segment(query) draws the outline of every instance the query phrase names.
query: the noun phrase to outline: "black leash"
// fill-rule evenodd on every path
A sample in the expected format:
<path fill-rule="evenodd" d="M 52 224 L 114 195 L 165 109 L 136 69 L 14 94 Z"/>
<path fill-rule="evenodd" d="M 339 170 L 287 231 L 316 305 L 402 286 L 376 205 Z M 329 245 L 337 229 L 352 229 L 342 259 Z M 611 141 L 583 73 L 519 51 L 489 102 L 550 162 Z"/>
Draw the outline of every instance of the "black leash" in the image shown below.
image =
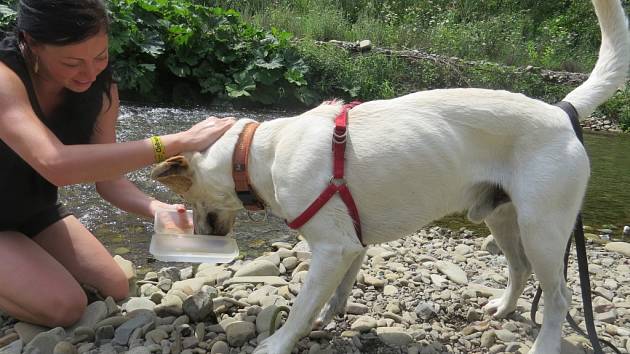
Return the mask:
<path fill-rule="evenodd" d="M 581 215 L 582 213 L 578 214 L 573 234 L 576 246 L 576 252 L 582 297 L 583 305 L 584 318 L 588 335 L 583 331 L 568 312 L 566 318 L 572 329 L 584 337 L 589 339 L 595 354 L 602 354 L 604 353 L 600 343 L 604 344 L 618 354 L 622 354 L 613 344 L 608 341 L 599 339 L 596 330 L 594 323 L 591 294 L 590 278 L 588 268 L 588 261 L 586 251 L 586 246 Z M 561 101 L 555 104 L 566 112 L 571 120 L 572 125 L 576 135 L 582 144 L 584 144 L 583 139 L 582 129 L 579 123 L 577 112 L 571 103 L 565 101 Z M 535 317 L 542 292 L 540 285 L 538 285 L 537 291 L 533 300 L 530 315 L 532 322 L 537 326 L 541 326 L 536 323 Z M 571 237 L 567 244 L 564 259 L 564 276 L 566 282 L 567 276 L 568 262 L 571 246 Z"/>

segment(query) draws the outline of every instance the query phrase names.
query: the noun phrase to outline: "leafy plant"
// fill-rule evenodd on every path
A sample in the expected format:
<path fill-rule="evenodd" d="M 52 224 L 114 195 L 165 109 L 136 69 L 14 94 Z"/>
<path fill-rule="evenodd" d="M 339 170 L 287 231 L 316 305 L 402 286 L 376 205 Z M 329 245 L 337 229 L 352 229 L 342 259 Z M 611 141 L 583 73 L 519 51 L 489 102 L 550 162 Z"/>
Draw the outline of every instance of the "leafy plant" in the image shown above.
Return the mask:
<path fill-rule="evenodd" d="M 291 44 L 291 34 L 273 28 L 266 31 L 245 23 L 238 12 L 216 7 L 209 7 L 184 0 L 176 1 L 154 0 L 111 0 L 110 5 L 112 16 L 111 52 L 115 70 L 121 89 L 137 91 L 146 96 L 159 85 L 159 90 L 169 92 L 175 87 L 189 86 L 188 91 L 195 91 L 210 97 L 226 100 L 234 99 L 269 104 L 283 100 L 303 102 L 305 81 L 304 77 L 308 69 Z"/>
<path fill-rule="evenodd" d="M 14 5 L 15 5 L 13 1 L 9 1 L 5 4 L 0 4 L 0 39 L 4 37 L 3 33 L 8 33 L 13 31 L 13 27 L 16 17 L 16 13 L 14 9 Z"/>

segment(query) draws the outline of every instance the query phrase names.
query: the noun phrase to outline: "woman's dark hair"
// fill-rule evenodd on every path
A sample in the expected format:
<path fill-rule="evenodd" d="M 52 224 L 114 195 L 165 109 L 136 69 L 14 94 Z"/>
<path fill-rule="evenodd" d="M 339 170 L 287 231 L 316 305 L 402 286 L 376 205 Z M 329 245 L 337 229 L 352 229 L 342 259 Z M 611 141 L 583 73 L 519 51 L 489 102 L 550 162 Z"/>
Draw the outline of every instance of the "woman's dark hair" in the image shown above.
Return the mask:
<path fill-rule="evenodd" d="M 109 20 L 105 3 L 101 0 L 19 0 L 17 10 L 16 33 L 20 41 L 24 40 L 23 36 L 26 32 L 36 41 L 43 44 L 58 45 L 65 45 L 80 42 L 104 30 L 109 31 Z"/>
<path fill-rule="evenodd" d="M 17 6 L 17 18 L 15 32 L 18 42 L 26 47 L 25 34 L 27 34 L 38 44 L 61 46 L 81 42 L 103 31 L 108 33 L 110 23 L 107 9 L 104 0 L 19 0 Z M 102 94 L 105 94 L 111 104 L 110 88 L 112 83 L 112 74 L 110 64 L 106 69 L 101 73 L 86 94 L 89 94 L 101 103 Z"/>

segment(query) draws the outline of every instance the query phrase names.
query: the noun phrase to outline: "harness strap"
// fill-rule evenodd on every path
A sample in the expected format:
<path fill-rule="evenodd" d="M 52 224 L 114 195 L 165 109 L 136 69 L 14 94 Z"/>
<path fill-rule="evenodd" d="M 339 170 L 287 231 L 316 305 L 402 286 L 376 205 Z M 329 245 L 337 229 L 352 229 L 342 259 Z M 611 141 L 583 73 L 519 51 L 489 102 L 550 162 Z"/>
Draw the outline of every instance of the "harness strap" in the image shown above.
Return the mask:
<path fill-rule="evenodd" d="M 566 318 L 572 329 L 584 337 L 589 339 L 595 354 L 603 354 L 603 350 L 600 343 L 604 343 L 616 353 L 622 354 L 612 343 L 598 338 L 595 326 L 592 305 L 590 279 L 588 268 L 588 259 L 586 253 L 586 247 L 581 213 L 579 213 L 576 220 L 573 235 L 576 245 L 576 252 L 583 305 L 584 318 L 588 335 L 583 331 L 568 312 Z M 582 130 L 579 120 L 579 116 L 575 108 L 571 103 L 564 101 L 560 101 L 554 105 L 564 110 L 569 117 L 576 135 L 581 143 L 584 144 Z M 539 284 L 533 301 L 530 313 L 530 317 L 533 323 L 539 326 L 535 321 L 535 317 L 542 291 Z M 568 262 L 571 246 L 571 237 L 567 244 L 564 257 L 564 276 L 566 282 L 567 276 Z"/>
<path fill-rule="evenodd" d="M 355 231 L 360 242 L 365 247 L 362 236 L 361 224 L 358 209 L 344 178 L 345 160 L 345 150 L 347 139 L 348 111 L 361 103 L 356 101 L 343 106 L 341 111 L 335 119 L 335 128 L 333 132 L 332 142 L 333 158 L 333 174 L 328 185 L 320 195 L 295 219 L 287 224 L 290 228 L 296 229 L 302 226 L 307 222 L 338 192 L 340 197 L 346 206 L 353 221 Z"/>

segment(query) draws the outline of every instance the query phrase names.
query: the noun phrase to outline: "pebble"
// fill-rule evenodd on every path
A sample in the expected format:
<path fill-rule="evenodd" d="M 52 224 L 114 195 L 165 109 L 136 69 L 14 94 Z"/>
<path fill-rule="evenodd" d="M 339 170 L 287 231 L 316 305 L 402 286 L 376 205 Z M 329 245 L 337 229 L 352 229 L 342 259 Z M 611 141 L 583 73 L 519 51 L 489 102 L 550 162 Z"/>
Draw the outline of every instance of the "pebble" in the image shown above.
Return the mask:
<path fill-rule="evenodd" d="M 294 353 L 358 353 L 396 347 L 406 353 L 526 353 L 533 343 L 532 325 L 526 320 L 536 285 L 532 277 L 518 303 L 517 311 L 503 320 L 495 320 L 483 312 L 482 306 L 502 293 L 507 281 L 507 263 L 492 237 L 472 237 L 468 230 L 453 231 L 442 228 L 428 228 L 402 239 L 370 248 L 348 298 L 345 315 L 335 317 L 325 328 L 312 332 L 298 343 Z M 253 352 L 257 344 L 268 336 L 272 313 L 280 306 L 291 307 L 309 270 L 311 251 L 305 240 L 295 245 L 275 242 L 275 251 L 258 258 L 224 265 L 201 264 L 197 267 L 169 267 L 147 273 L 137 284 L 134 295 L 119 305 L 110 298 L 90 304 L 80 322 L 66 329 L 50 329 L 5 320 L 5 316 L 0 316 L 0 329 L 4 333 L 17 332 L 21 339 L 0 348 L 0 354 L 45 352 L 59 354 L 94 354 L 98 353 L 165 354 L 248 354 Z M 626 243 L 610 242 L 606 245 L 588 244 L 597 331 L 620 348 L 630 347 L 630 264 L 625 253 Z M 574 257 L 570 257 L 568 286 L 573 290 L 571 313 L 579 324 L 584 320 Z M 564 325 L 562 346 L 581 354 L 583 340 Z M 281 327 L 286 319 L 286 312 L 276 318 L 276 327 Z M 130 266 L 119 256 L 118 263 L 126 267 Z"/>

